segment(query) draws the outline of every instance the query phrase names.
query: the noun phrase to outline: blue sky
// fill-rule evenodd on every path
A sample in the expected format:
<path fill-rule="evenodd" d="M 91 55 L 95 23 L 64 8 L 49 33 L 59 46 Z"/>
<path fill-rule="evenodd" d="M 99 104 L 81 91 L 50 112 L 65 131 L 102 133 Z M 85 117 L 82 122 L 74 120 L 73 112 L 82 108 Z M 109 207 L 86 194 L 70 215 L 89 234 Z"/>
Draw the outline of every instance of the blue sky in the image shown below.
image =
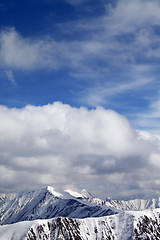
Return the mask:
<path fill-rule="evenodd" d="M 23 107 L 28 104 L 38 105 L 42 105 L 56 101 L 61 101 L 77 107 L 84 106 L 91 108 L 95 107 L 99 105 L 104 107 L 113 109 L 124 115 L 131 120 L 136 127 L 151 129 L 153 128 L 152 122 L 146 119 L 148 114 L 150 119 L 155 123 L 156 119 L 151 117 L 157 109 L 156 105 L 159 101 L 159 52 L 160 48 L 159 35 L 160 35 L 159 14 L 160 5 L 158 1 L 141 0 L 131 1 L 122 0 L 116 1 L 109 0 L 93 1 L 88 0 L 78 1 L 67 0 L 15 1 L 8 1 L 1 1 L 0 10 L 0 21 L 1 25 L 0 40 L 0 67 L 1 71 L 0 76 L 0 103 L 9 107 Z M 155 128 L 158 128 L 157 123 Z M 144 124 L 141 123 L 142 119 Z"/>
<path fill-rule="evenodd" d="M 2 0 L 0 4 L 0 167 L 0 191 L 8 191 L 12 189 L 20 189 L 49 184 L 64 187 L 67 181 L 70 187 L 87 188 L 92 191 L 97 186 L 97 193 L 104 193 L 107 186 L 107 193 L 114 195 L 125 195 L 141 193 L 150 194 L 159 194 L 160 146 L 159 128 L 160 112 L 160 67 L 160 4 L 159 0 L 66 0 L 46 0 L 20 1 Z M 150 177 L 150 170 L 154 173 Z"/>

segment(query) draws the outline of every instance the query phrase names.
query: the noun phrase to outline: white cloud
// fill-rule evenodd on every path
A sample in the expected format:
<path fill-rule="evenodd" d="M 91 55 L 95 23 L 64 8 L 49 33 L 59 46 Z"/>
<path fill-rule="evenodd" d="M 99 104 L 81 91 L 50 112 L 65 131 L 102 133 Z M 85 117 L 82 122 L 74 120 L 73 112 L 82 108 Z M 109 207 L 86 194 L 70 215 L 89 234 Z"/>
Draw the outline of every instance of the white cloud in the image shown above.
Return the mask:
<path fill-rule="evenodd" d="M 5 73 L 7 76 L 10 82 L 14 85 L 16 85 L 16 80 L 15 82 L 14 76 L 12 70 L 6 70 Z"/>
<path fill-rule="evenodd" d="M 126 118 L 111 110 L 106 110 L 102 108 L 97 108 L 94 110 L 89 110 L 85 108 L 72 108 L 71 106 L 63 104 L 58 101 L 53 104 L 47 105 L 40 107 L 30 106 L 20 109 L 15 108 L 11 109 L 1 106 L 0 109 L 0 162 L 1 168 L 0 181 L 2 186 L 1 191 L 5 188 L 9 190 L 25 188 L 38 185 L 49 184 L 62 187 L 67 184 L 89 189 L 92 192 L 96 185 L 100 194 L 103 190 L 106 194 L 115 194 L 115 188 L 117 195 L 125 193 L 133 193 L 133 184 L 135 187 L 134 191 L 137 192 L 143 191 L 140 186 L 146 181 L 150 181 L 150 186 L 146 192 L 151 190 L 158 175 L 157 170 L 160 166 L 152 166 L 159 155 L 159 149 L 160 141 L 157 137 L 154 142 L 152 137 L 146 138 L 146 134 L 140 134 L 132 128 Z M 146 176 L 144 181 L 144 171 Z M 152 168 L 152 174 L 149 173 Z"/>
<path fill-rule="evenodd" d="M 160 18 L 159 13 L 160 5 L 159 1 L 155 0 L 156 1 L 144 0 L 137 0 L 131 1 L 123 0 L 119 0 L 114 8 L 112 8 L 110 16 L 110 20 L 112 21 L 112 25 L 110 27 L 114 28 L 110 31 L 114 31 L 117 35 L 117 33 L 132 32 L 136 30 L 141 28 L 142 26 L 147 28 L 155 24 L 159 24 L 159 20 Z"/>
<path fill-rule="evenodd" d="M 79 70 L 82 74 L 84 71 L 90 75 L 91 73 L 97 73 L 98 65 L 97 60 L 101 60 L 101 62 L 116 65 L 121 65 L 122 62 L 127 64 L 128 59 L 129 60 L 135 63 L 137 54 L 143 54 L 143 58 L 148 58 L 155 53 L 157 58 L 157 49 L 154 48 L 158 40 L 157 34 L 153 30 L 153 26 L 159 26 L 160 17 L 159 15 L 160 5 L 158 1 L 140 0 L 131 1 L 123 0 L 119 0 L 115 6 L 115 7 L 106 6 L 106 13 L 102 16 L 89 19 L 82 19 L 68 23 L 61 24 L 59 27 L 71 35 L 71 39 L 68 41 L 64 39 L 57 41 L 52 37 L 42 37 L 39 39 L 29 37 L 25 38 L 13 28 L 9 28 L 1 31 L 0 36 L 1 56 L 1 62 L 9 67 L 21 69 L 29 69 L 42 68 L 57 69 L 66 66 L 73 72 Z M 75 39 L 76 33 L 86 36 L 81 39 Z M 106 68 L 107 64 L 102 64 L 103 66 L 99 66 L 102 73 Z M 75 40 L 71 40 L 73 35 Z M 131 34 L 131 40 L 126 40 L 130 38 Z"/>
<path fill-rule="evenodd" d="M 18 34 L 14 28 L 5 28 L 7 29 L 1 31 L 0 36 L 0 61 L 2 66 L 7 67 L 5 66 L 15 69 L 30 70 L 38 68 L 38 69 L 42 67 L 54 69 L 57 68 L 56 57 L 54 54 L 54 49 L 56 49 L 56 44 L 54 40 L 46 39 L 48 38 L 42 40 L 29 38 L 23 38 L 19 33 Z"/>

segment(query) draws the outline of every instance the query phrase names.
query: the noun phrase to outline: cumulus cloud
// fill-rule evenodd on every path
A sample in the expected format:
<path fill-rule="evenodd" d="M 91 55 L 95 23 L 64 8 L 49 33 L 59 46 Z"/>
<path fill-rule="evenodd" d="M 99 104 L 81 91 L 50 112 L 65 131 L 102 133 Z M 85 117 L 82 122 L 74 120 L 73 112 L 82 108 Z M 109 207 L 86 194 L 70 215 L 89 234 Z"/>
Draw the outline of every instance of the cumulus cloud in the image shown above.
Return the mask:
<path fill-rule="evenodd" d="M 126 118 L 111 110 L 107 110 L 101 107 L 91 110 L 84 108 L 74 108 L 69 105 L 62 104 L 61 102 L 54 102 L 56 103 L 43 106 L 27 106 L 21 109 L 12 108 L 12 109 L 2 106 L 0 108 L 0 158 L 1 172 L 0 177 L 1 185 L 9 190 L 32 187 L 49 184 L 54 186 L 63 187 L 67 184 L 89 189 L 92 192 L 97 185 L 97 193 L 114 194 L 115 188 L 120 189 L 116 191 L 116 195 L 142 191 L 140 186 L 150 181 L 149 192 L 157 179 L 158 175 L 157 170 L 160 166 L 157 161 L 160 152 L 159 146 L 160 140 L 153 136 L 147 138 L 147 133 L 141 134 L 133 129 Z M 143 172 L 147 176 L 143 179 Z M 152 176 L 150 173 L 152 168 Z M 1 191 L 5 190 L 1 187 Z"/>

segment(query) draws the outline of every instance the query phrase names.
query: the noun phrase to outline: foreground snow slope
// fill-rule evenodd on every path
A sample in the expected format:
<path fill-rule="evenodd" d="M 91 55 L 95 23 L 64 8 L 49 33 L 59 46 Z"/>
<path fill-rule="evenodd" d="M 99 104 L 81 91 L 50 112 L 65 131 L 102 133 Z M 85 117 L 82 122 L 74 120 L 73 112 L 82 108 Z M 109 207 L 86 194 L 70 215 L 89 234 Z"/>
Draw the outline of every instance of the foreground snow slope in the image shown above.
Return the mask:
<path fill-rule="evenodd" d="M 123 212 L 115 215 L 97 218 L 76 219 L 66 218 L 61 217 L 45 220 L 38 220 L 26 222 L 21 222 L 14 224 L 0 226 L 0 240 L 54 240 L 67 240 L 88 240 L 103 239 L 114 240 L 145 239 L 160 239 L 160 208 L 155 210 L 148 210 L 136 212 L 133 211 Z"/>

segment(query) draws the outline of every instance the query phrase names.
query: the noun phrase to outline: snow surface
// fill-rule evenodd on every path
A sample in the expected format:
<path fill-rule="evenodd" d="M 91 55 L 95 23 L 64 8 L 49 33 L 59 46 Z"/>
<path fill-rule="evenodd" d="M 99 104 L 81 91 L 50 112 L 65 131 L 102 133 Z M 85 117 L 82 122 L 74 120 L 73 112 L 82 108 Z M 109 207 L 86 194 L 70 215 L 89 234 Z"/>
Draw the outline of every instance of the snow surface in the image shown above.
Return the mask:
<path fill-rule="evenodd" d="M 62 194 L 55 191 L 54 192 L 54 188 L 50 186 L 48 186 L 47 189 L 47 191 L 51 193 L 53 196 L 58 197 L 59 198 L 64 196 Z"/>
<path fill-rule="evenodd" d="M 97 218 L 74 219 L 64 218 L 56 218 L 43 220 L 39 220 L 27 222 L 23 222 L 2 226 L 0 226 L 0 240 L 20 240 L 34 239 L 38 240 L 43 239 L 53 240 L 77 239 L 81 240 L 108 239 L 113 240 L 146 239 L 160 239 L 160 208 L 155 210 L 133 211 L 122 212 L 116 215 L 109 216 Z"/>
<path fill-rule="evenodd" d="M 67 192 L 70 196 L 72 196 L 78 198 L 83 198 L 83 195 L 75 191 L 68 189 L 67 189 L 63 191 Z"/>

